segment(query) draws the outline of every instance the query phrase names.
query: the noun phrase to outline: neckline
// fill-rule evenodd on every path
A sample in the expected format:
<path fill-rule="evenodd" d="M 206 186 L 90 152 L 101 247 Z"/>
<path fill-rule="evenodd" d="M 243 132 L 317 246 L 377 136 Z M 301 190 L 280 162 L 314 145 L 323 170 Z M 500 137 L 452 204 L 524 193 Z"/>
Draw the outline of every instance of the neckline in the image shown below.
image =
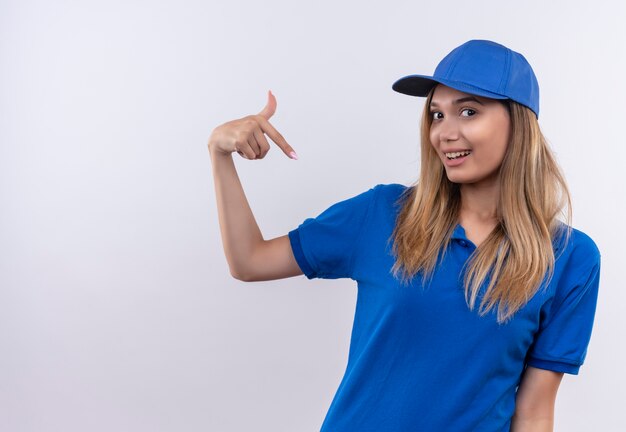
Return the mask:
<path fill-rule="evenodd" d="M 457 223 L 453 231 L 451 238 L 454 239 L 461 239 L 469 241 L 469 240 L 466 235 L 465 228 L 459 223 Z"/>
<path fill-rule="evenodd" d="M 451 239 L 455 239 L 465 241 L 477 248 L 477 246 L 470 240 L 467 237 L 465 229 L 460 223 L 457 223 L 455 227 L 451 236 Z M 555 252 L 559 251 L 562 246 L 560 243 L 553 241 L 553 248 Z"/>

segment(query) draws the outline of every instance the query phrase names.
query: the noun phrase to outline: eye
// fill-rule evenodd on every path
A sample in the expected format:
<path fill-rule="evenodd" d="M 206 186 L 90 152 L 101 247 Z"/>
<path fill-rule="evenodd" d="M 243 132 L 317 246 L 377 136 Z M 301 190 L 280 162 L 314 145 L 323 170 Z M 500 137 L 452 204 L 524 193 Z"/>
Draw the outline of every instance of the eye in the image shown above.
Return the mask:
<path fill-rule="evenodd" d="M 441 112 L 431 111 L 430 110 L 430 114 L 432 118 L 434 114 L 435 118 L 433 118 L 433 120 L 437 120 L 436 115 L 437 114 Z"/>
<path fill-rule="evenodd" d="M 469 111 L 473 113 L 474 114 L 470 115 L 471 116 L 475 114 L 475 110 L 474 110 L 470 108 L 465 108 L 467 109 L 463 109 L 462 112 L 467 111 Z"/>
<path fill-rule="evenodd" d="M 440 114 L 442 113 L 438 111 L 430 111 L 431 116 L 433 121 L 435 120 L 439 120 L 440 118 L 435 115 Z M 471 113 L 470 115 L 466 115 L 466 117 L 470 117 L 476 114 L 476 112 L 474 109 L 468 108 L 464 108 L 461 112 L 469 111 Z"/>

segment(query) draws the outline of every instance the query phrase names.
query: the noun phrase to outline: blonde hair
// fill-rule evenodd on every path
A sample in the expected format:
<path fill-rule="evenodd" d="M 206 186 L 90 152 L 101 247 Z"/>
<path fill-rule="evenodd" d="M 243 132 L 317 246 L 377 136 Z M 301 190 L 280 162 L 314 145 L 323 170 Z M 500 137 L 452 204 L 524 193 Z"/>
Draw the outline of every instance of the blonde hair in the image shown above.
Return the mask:
<path fill-rule="evenodd" d="M 485 240 L 472 253 L 463 267 L 465 298 L 470 310 L 474 310 L 477 297 L 484 282 L 489 279 L 478 313 L 483 316 L 498 304 L 497 324 L 505 323 L 536 293 L 544 281 L 547 288 L 553 276 L 555 259 L 553 241 L 561 240 L 569 241 L 571 234 L 571 199 L 565 178 L 540 128 L 535 115 L 530 109 L 507 98 L 501 102 L 510 110 L 511 132 L 506 152 L 499 170 L 500 194 L 497 206 L 497 225 Z M 422 272 L 424 280 L 432 278 L 440 252 L 442 261 L 457 223 L 461 201 L 459 184 L 449 181 L 442 163 L 431 144 L 429 135 L 432 119 L 428 110 L 434 89 L 427 96 L 421 122 L 421 167 L 419 179 L 398 198 L 401 205 L 393 232 L 389 240 L 393 240 L 393 254 L 397 258 L 391 272 L 405 284 L 418 272 Z M 566 204 L 567 208 L 565 225 L 558 218 Z"/>

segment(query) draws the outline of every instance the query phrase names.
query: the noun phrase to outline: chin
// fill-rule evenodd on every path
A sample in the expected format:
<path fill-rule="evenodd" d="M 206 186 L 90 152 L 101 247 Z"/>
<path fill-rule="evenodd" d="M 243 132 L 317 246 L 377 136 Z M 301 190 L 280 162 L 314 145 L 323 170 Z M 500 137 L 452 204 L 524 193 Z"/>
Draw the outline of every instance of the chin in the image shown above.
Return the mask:
<path fill-rule="evenodd" d="M 479 177 L 473 176 L 465 176 L 457 174 L 458 175 L 451 175 L 447 172 L 447 177 L 449 181 L 453 183 L 464 184 L 472 184 L 481 183 L 490 184 L 495 181 L 497 181 L 497 176 L 489 175 L 477 176 Z"/>
<path fill-rule="evenodd" d="M 466 177 L 458 175 L 450 175 L 448 172 L 447 176 L 448 180 L 453 183 L 469 183 L 474 182 L 470 179 L 467 179 Z"/>
<path fill-rule="evenodd" d="M 470 177 L 457 174 L 455 175 L 450 175 L 450 173 L 447 173 L 447 177 L 449 181 L 453 183 L 464 184 L 470 184 L 478 182 L 482 179 L 480 178 Z"/>

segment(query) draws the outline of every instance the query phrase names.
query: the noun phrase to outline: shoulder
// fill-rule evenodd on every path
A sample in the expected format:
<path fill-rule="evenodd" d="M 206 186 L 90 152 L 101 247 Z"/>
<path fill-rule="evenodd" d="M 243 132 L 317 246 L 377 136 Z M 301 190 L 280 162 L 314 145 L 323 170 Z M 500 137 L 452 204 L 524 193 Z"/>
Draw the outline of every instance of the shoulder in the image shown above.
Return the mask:
<path fill-rule="evenodd" d="M 563 249 L 558 253 L 557 260 L 561 261 L 564 269 L 572 278 L 587 278 L 590 274 L 594 274 L 599 270 L 601 259 L 601 252 L 597 244 L 590 235 L 579 229 L 570 226 L 563 223 L 562 227 L 570 230 L 570 236 L 566 243 L 563 238 L 558 245 Z"/>
<path fill-rule="evenodd" d="M 564 246 L 564 252 L 568 255 L 569 259 L 583 260 L 592 258 L 595 259 L 599 259 L 601 255 L 599 247 L 591 236 L 581 230 L 562 223 L 562 229 L 570 229 L 570 237 Z M 562 241 L 560 245 L 564 245 Z"/>
<path fill-rule="evenodd" d="M 600 256 L 600 251 L 596 243 L 589 235 L 582 231 L 576 228 L 572 228 L 575 238 L 575 246 L 579 253 L 582 252 L 585 254 L 591 254 L 595 256 Z"/>
<path fill-rule="evenodd" d="M 405 185 L 397 183 L 379 183 L 372 189 L 378 189 L 383 193 L 389 195 L 396 195 L 400 194 L 406 190 L 411 188 Z"/>
<path fill-rule="evenodd" d="M 337 205 L 347 209 L 351 212 L 357 212 L 366 214 L 365 220 L 375 224 L 382 223 L 390 218 L 401 208 L 402 198 L 410 188 L 404 185 L 397 183 L 378 183 L 366 190 L 361 192 L 357 195 L 345 200 Z"/>
<path fill-rule="evenodd" d="M 396 203 L 407 195 L 410 191 L 411 187 L 402 184 L 396 183 L 380 183 L 375 186 L 372 189 L 376 190 L 380 198 L 386 202 Z"/>

